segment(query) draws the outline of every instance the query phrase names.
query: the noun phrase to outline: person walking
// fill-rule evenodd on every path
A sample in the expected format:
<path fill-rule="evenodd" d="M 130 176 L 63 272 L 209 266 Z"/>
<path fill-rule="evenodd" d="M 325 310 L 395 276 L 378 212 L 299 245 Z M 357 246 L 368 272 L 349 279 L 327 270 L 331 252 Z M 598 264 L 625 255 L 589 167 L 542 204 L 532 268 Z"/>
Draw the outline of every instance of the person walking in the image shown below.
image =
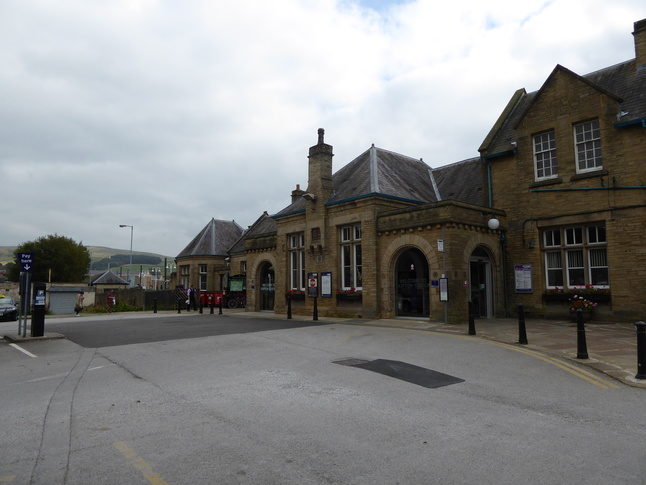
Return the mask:
<path fill-rule="evenodd" d="M 75 316 L 79 316 L 80 311 L 82 311 L 83 307 L 84 297 L 84 293 L 83 291 L 79 291 L 76 298 L 75 306 L 74 311 L 75 309 Z"/>

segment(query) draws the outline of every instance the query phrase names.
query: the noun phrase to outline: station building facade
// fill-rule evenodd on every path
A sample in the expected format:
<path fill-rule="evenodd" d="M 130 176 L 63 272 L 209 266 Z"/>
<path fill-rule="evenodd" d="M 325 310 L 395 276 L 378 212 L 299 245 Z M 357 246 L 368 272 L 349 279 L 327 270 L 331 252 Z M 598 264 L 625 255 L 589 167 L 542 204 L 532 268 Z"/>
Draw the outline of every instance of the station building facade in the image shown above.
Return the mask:
<path fill-rule="evenodd" d="M 598 304 L 594 317 L 605 321 L 645 319 L 646 303 L 642 296 L 646 281 L 646 103 L 646 20 L 634 23 L 635 58 L 583 76 L 558 65 L 537 92 L 516 91 L 478 150 L 481 156 L 435 169 L 420 160 L 372 146 L 338 171 L 333 172 L 333 147 L 325 142 L 323 130 L 319 130 L 317 143 L 308 150 L 308 187 L 293 189 L 290 203 L 275 215 L 264 214 L 226 249 L 229 274 L 246 274 L 247 310 L 286 313 L 288 294 L 293 313 L 312 314 L 315 299 L 306 296 L 312 280 L 318 285 L 316 304 L 319 315 L 358 318 L 416 317 L 463 324 L 471 311 L 479 318 L 514 316 L 520 303 L 528 316 L 566 317 L 569 297 L 582 292 Z"/>

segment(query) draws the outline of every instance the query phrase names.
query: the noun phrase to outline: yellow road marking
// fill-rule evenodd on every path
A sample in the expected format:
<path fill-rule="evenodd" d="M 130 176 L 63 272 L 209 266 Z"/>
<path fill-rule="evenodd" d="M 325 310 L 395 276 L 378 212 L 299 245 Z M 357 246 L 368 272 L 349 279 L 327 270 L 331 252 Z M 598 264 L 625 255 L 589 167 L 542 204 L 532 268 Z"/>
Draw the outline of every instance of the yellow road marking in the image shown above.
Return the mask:
<path fill-rule="evenodd" d="M 124 441 L 114 443 L 113 445 L 130 463 L 133 466 L 140 471 L 149 482 L 153 485 L 168 485 L 168 483 L 157 474 L 153 472 L 152 468 L 140 457 L 136 453 L 134 450 L 129 447 Z"/>
<path fill-rule="evenodd" d="M 487 339 L 483 339 L 472 336 L 447 333 L 440 332 L 436 332 L 437 334 L 491 344 L 526 354 L 533 357 L 544 361 L 576 376 L 592 384 L 604 389 L 614 388 L 618 389 L 621 387 L 611 381 L 606 380 L 593 373 L 574 365 L 558 359 L 533 350 Z M 367 327 L 360 327 L 360 329 L 347 336 L 347 337 L 338 343 L 341 344 L 353 337 Z"/>
<path fill-rule="evenodd" d="M 348 335 L 343 339 L 339 342 L 336 344 L 339 345 L 344 343 L 348 340 L 353 337 L 357 335 L 363 330 L 366 328 L 362 326 L 356 331 Z"/>

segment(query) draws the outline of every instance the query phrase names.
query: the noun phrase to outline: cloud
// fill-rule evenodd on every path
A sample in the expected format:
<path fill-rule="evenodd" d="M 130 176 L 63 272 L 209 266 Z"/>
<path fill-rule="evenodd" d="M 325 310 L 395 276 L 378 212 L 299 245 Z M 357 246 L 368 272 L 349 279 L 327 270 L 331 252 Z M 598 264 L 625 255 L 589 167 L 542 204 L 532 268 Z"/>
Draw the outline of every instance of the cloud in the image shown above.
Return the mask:
<path fill-rule="evenodd" d="M 9 48 L 0 52 L 0 89 L 3 94 L 3 109 L 0 113 L 0 173 L 6 213 L 0 245 L 14 245 L 54 232 L 91 245 L 129 247 L 129 237 L 118 224 L 134 224 L 135 249 L 176 256 L 212 217 L 236 221 L 246 228 L 265 210 L 272 214 L 288 204 L 295 185 L 307 186 L 307 149 L 316 142 L 318 127 L 326 128 L 326 141 L 335 147 L 335 171 L 373 144 L 440 166 L 477 155 L 479 145 L 517 87 L 536 91 L 558 62 L 582 74 L 634 57 L 632 23 L 644 17 L 642 1 L 563 0 L 515 2 L 504 0 L 481 2 L 282 0 L 278 3 L 256 0 L 214 2 L 194 0 L 178 3 L 156 0 L 98 2 L 74 0 L 63 2 L 29 0 L 4 4 L 0 42 Z"/>

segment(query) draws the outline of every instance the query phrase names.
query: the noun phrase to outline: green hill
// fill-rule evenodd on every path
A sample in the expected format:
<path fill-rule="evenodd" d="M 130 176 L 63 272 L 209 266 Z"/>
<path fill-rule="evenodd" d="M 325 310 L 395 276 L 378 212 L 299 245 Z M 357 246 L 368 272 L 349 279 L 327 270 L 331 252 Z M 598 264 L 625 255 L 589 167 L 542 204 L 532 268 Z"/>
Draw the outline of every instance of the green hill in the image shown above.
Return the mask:
<path fill-rule="evenodd" d="M 90 252 L 93 270 L 107 269 L 109 263 L 111 268 L 129 264 L 130 251 L 97 246 L 87 246 L 89 252 Z M 133 265 L 154 266 L 163 265 L 165 257 L 170 262 L 174 260 L 174 257 L 147 252 L 133 251 L 132 255 L 133 259 Z M 17 247 L 15 246 L 0 246 L 0 264 L 6 264 L 13 261 L 13 253 Z"/>

